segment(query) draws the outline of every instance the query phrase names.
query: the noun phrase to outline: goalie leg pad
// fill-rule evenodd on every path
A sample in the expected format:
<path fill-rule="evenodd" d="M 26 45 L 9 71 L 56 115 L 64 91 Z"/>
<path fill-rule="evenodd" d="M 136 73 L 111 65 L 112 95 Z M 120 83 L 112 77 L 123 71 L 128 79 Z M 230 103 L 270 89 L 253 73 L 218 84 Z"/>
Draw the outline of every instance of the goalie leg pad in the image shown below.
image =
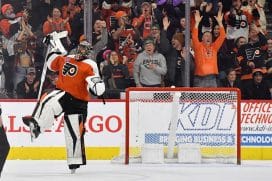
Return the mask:
<path fill-rule="evenodd" d="M 33 112 L 33 117 L 36 121 L 40 127 L 40 131 L 43 132 L 47 129 L 51 127 L 53 124 L 56 116 L 60 115 L 63 111 L 62 107 L 59 102 L 59 101 L 65 94 L 65 92 L 60 90 L 55 90 L 49 93 L 50 94 L 43 95 L 40 101 L 35 109 L 34 114 Z"/>
<path fill-rule="evenodd" d="M 81 165 L 85 165 L 86 163 L 85 147 L 84 142 L 84 131 L 85 133 L 84 124 L 83 115 L 79 114 L 71 114 L 69 115 L 65 115 L 64 118 L 64 129 L 66 145 L 67 155 L 67 161 L 69 168 L 72 166 Z"/>

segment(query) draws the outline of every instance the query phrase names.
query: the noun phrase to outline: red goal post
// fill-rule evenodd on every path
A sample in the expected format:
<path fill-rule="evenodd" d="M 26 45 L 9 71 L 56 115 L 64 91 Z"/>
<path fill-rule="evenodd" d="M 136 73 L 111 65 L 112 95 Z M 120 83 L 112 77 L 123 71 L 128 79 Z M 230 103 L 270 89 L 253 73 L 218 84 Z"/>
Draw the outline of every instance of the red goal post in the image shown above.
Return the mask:
<path fill-rule="evenodd" d="M 229 158 L 234 159 L 234 163 L 240 164 L 241 160 L 240 137 L 241 133 L 240 118 L 240 101 L 241 99 L 240 90 L 235 88 L 143 88 L 137 88 L 133 87 L 126 90 L 126 127 L 124 148 L 121 148 L 120 158 L 124 159 L 124 163 L 127 164 L 136 158 L 141 160 L 142 148 L 144 144 L 158 144 L 163 145 L 163 150 L 165 158 L 170 157 L 174 159 L 178 156 L 178 150 L 180 145 L 192 144 L 196 144 L 200 146 L 202 160 L 222 160 Z M 229 163 L 227 160 L 223 162 Z"/>

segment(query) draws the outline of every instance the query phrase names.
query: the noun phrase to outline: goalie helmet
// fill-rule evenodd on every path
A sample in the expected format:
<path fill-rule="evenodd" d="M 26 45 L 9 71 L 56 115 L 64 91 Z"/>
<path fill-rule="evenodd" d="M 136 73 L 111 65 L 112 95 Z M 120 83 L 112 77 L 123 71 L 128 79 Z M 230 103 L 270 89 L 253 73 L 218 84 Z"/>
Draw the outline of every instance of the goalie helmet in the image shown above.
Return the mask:
<path fill-rule="evenodd" d="M 92 52 L 92 47 L 90 43 L 86 41 L 82 41 L 78 46 L 77 50 L 76 51 L 75 59 L 79 61 L 81 61 L 90 57 Z"/>

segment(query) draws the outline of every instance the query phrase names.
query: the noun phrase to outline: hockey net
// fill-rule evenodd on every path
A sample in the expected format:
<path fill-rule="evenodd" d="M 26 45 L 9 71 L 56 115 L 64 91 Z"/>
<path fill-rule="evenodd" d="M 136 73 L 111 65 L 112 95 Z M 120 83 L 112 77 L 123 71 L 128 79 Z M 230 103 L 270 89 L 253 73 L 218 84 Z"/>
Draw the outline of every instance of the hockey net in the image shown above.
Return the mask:
<path fill-rule="evenodd" d="M 240 93 L 238 89 L 226 88 L 147 88 L 129 88 L 126 92 L 126 125 L 125 140 L 120 149 L 120 155 L 112 160 L 114 162 L 129 163 L 142 161 L 143 151 L 144 145 L 154 145 L 154 154 L 156 154 L 156 149 L 155 145 L 160 145 L 163 150 L 165 163 L 170 162 L 178 162 L 179 151 L 186 145 L 195 145 L 199 146 L 201 159 L 201 163 L 208 162 L 216 162 L 240 164 Z"/>

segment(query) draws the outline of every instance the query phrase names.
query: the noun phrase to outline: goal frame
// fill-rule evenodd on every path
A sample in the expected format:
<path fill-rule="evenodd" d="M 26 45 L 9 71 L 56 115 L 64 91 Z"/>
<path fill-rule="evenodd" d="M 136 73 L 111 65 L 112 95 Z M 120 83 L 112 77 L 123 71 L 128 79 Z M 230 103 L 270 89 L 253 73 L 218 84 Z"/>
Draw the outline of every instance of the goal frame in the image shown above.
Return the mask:
<path fill-rule="evenodd" d="M 144 91 L 148 92 L 157 91 L 164 91 L 168 92 L 181 91 L 205 91 L 209 92 L 212 91 L 216 92 L 225 91 L 233 91 L 237 92 L 237 143 L 236 148 L 237 154 L 237 165 L 241 165 L 241 94 L 240 89 L 236 88 L 223 88 L 225 87 L 219 88 L 212 88 L 192 87 L 180 87 L 176 88 L 164 87 L 131 87 L 126 89 L 125 93 L 126 97 L 125 102 L 125 116 L 126 120 L 125 133 L 125 160 L 124 164 L 129 164 L 129 155 L 130 135 L 130 119 L 129 112 L 130 108 L 129 99 L 130 92 L 135 91 Z"/>

